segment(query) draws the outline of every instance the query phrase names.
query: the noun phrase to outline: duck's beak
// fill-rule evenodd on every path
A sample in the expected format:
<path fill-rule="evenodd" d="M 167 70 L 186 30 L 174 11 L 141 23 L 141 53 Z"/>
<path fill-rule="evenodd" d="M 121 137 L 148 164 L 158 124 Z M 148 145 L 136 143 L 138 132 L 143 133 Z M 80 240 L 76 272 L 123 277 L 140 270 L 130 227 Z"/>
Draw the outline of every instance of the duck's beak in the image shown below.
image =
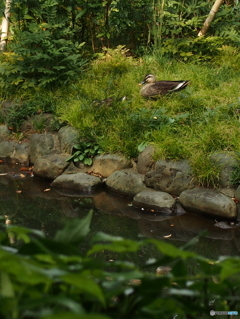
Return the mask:
<path fill-rule="evenodd" d="M 138 85 L 142 85 L 145 84 L 145 81 L 143 81 L 138 84 Z"/>

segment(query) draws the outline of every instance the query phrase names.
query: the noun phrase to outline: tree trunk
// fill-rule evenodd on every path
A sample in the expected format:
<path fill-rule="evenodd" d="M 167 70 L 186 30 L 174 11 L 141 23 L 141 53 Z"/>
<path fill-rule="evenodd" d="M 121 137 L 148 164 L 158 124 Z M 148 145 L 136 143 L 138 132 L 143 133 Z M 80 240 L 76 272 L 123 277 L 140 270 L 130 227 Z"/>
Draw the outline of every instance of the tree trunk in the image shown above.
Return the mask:
<path fill-rule="evenodd" d="M 5 9 L 4 16 L 2 20 L 1 40 L 0 45 L 0 49 L 1 51 L 5 50 L 6 46 L 7 36 L 8 38 L 9 21 L 10 14 L 11 0 L 6 0 L 5 5 Z"/>
<path fill-rule="evenodd" d="M 215 16 L 218 11 L 219 7 L 220 7 L 224 0 L 216 0 L 206 20 L 205 21 L 203 26 L 201 30 L 199 31 L 198 36 L 204 36 L 208 30 L 210 26 L 210 25 L 213 20 Z"/>

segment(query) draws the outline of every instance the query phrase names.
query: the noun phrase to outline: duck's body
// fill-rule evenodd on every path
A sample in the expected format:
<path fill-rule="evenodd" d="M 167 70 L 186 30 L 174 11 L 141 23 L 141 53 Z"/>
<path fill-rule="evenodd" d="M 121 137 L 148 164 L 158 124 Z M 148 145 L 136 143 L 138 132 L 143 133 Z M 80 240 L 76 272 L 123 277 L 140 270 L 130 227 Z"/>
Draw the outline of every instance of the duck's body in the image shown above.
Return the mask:
<path fill-rule="evenodd" d="M 140 84 L 141 85 L 145 85 L 141 88 L 140 92 L 143 97 L 154 97 L 162 95 L 179 91 L 185 88 L 189 83 L 189 81 L 156 81 L 156 80 L 155 76 L 151 74 L 147 74 L 144 79 Z"/>

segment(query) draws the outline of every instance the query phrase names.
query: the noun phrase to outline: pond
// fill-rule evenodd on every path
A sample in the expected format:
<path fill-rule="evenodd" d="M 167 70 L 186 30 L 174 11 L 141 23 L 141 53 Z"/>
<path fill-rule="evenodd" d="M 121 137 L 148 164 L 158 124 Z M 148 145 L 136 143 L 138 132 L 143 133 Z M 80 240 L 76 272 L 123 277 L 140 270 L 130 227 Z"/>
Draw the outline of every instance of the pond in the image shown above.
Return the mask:
<path fill-rule="evenodd" d="M 224 223 L 220 220 L 210 219 L 202 216 L 186 213 L 176 217 L 164 216 L 157 214 L 147 212 L 134 208 L 131 203 L 131 200 L 119 197 L 104 191 L 92 194 L 81 195 L 66 191 L 53 189 L 47 181 L 38 180 L 33 177 L 30 172 L 22 170 L 18 167 L 9 166 L 4 164 L 0 164 L 0 213 L 3 218 L 1 222 L 3 227 L 4 225 L 10 223 L 44 231 L 47 236 L 53 237 L 57 230 L 61 229 L 67 220 L 86 216 L 91 209 L 94 211 L 91 227 L 91 232 L 94 233 L 100 231 L 130 239 L 138 240 L 142 238 L 154 238 L 171 243 L 180 247 L 205 230 L 208 232 L 203 234 L 197 241 L 192 250 L 206 257 L 215 259 L 220 255 L 239 255 L 240 251 L 240 236 L 239 227 L 228 223 Z"/>

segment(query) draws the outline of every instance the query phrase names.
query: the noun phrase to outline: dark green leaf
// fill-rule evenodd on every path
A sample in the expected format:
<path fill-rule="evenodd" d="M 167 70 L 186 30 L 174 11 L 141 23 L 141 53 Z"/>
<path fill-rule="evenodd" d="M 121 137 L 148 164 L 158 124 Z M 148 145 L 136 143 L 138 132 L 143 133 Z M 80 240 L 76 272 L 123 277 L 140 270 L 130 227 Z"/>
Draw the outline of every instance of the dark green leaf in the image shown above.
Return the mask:
<path fill-rule="evenodd" d="M 93 213 L 91 210 L 89 213 L 84 219 L 80 220 L 75 219 L 67 223 L 63 230 L 58 231 L 55 237 L 55 241 L 67 243 L 71 243 L 73 244 L 80 243 L 89 232 L 90 230 L 90 225 Z"/>

